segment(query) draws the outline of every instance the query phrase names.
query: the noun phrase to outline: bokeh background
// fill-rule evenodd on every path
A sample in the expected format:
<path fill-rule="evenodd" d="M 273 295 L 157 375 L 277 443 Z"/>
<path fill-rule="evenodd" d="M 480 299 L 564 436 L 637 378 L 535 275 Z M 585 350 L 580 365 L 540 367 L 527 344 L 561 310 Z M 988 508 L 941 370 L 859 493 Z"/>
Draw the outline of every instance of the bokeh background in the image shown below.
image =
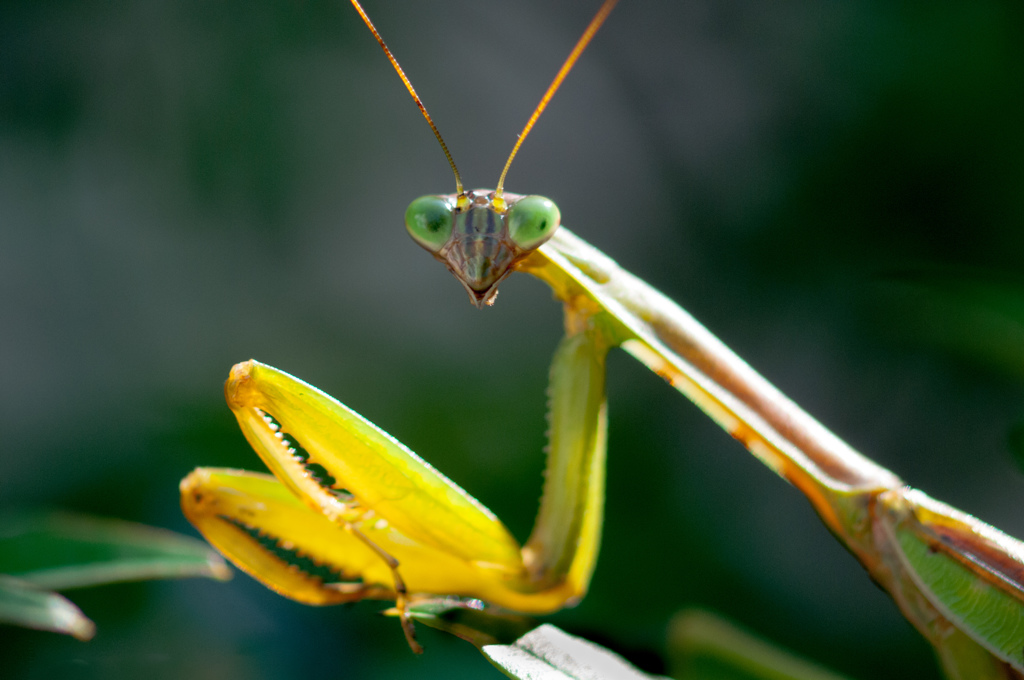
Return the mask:
<path fill-rule="evenodd" d="M 401 439 L 493 509 L 521 539 L 528 533 L 540 491 L 547 364 L 560 332 L 560 311 L 543 284 L 520 276 L 505 283 L 495 308 L 477 312 L 448 273 L 407 238 L 401 220 L 408 200 L 454 187 L 444 159 L 404 89 L 351 7 L 341 0 L 84 0 L 5 0 L 0 12 L 0 510 L 52 506 L 120 517 L 194 534 L 178 510 L 177 481 L 197 464 L 260 469 L 223 402 L 221 385 L 231 364 L 252 357 L 290 371 L 335 395 Z M 851 443 L 916 486 L 1024 538 L 1024 481 L 1012 455 L 1024 437 L 1024 10 L 1016 0 L 929 3 L 697 0 L 623 0 L 527 141 L 509 175 L 509 190 L 552 196 L 569 227 L 681 303 L 778 386 Z M 706 607 L 854 678 L 938 678 L 930 650 L 813 515 L 807 503 L 671 389 L 620 353 L 610 363 L 610 462 L 604 546 L 590 594 L 579 607 L 550 618 L 565 629 L 607 644 L 650 671 L 663 669 L 665 624 L 680 607 Z M 286 678 L 497 677 L 469 644 L 421 628 L 425 657 L 409 654 L 396 623 L 377 615 L 380 604 L 313 610 L 282 599 L 240 574 L 234 580 L 136 584 L 69 593 L 100 628 L 92 643 L 10 628 L 0 628 L 4 678 Z M 426 101 L 470 186 L 492 186 L 521 126 L 599 2 L 367 0 L 366 7 Z"/>

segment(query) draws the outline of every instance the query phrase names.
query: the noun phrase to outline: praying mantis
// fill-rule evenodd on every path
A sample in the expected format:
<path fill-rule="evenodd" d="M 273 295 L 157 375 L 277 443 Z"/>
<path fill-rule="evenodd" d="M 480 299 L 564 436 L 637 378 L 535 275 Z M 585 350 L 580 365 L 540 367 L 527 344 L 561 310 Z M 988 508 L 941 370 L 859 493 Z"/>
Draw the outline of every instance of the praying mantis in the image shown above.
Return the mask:
<path fill-rule="evenodd" d="M 212 543 L 240 567 L 283 595 L 311 604 L 331 604 L 366 599 L 393 600 L 411 647 L 418 650 L 406 609 L 415 598 L 442 595 L 470 597 L 523 612 L 541 614 L 571 605 L 585 594 L 597 560 L 603 507 L 606 412 L 604 390 L 605 355 L 619 346 L 676 388 L 770 468 L 803 492 L 827 527 L 858 560 L 932 646 L 949 678 L 1024 678 L 1024 545 L 994 528 L 904 485 L 898 477 L 853 450 L 776 390 L 676 304 L 559 225 L 560 212 L 548 199 L 504 193 L 504 174 L 534 122 L 615 3 L 606 1 L 552 84 L 517 143 L 494 191 L 464 191 L 452 158 L 422 103 L 358 2 L 352 0 L 430 123 L 456 174 L 456 194 L 418 198 L 405 214 L 411 236 L 455 273 L 476 306 L 492 304 L 500 282 L 515 270 L 532 274 L 549 285 L 564 305 L 566 334 L 551 366 L 549 457 L 542 502 L 533 533 L 522 548 L 487 509 L 391 437 L 323 393 L 277 369 L 251 361 L 233 367 L 224 391 L 244 433 L 275 476 L 204 467 L 181 482 L 184 513 Z"/>

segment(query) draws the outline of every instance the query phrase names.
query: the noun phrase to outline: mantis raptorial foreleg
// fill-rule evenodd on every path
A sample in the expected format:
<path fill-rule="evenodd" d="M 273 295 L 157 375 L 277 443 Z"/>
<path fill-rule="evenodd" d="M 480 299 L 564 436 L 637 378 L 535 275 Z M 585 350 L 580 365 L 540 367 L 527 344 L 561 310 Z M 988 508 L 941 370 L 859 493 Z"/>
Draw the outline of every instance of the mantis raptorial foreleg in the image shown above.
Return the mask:
<path fill-rule="evenodd" d="M 550 404 L 551 432 L 545 488 L 535 530 L 523 549 L 489 510 L 390 436 L 322 392 L 274 368 L 251 361 L 233 367 L 224 391 L 244 433 L 276 478 L 237 471 L 200 468 L 181 482 L 183 511 L 212 544 L 243 569 L 279 593 L 308 604 L 332 604 L 363 599 L 395 599 L 400 614 L 406 597 L 397 584 L 405 584 L 410 597 L 453 595 L 477 598 L 526 613 L 549 613 L 579 599 L 586 591 L 597 555 L 603 503 L 605 439 L 604 361 L 608 346 L 604 329 L 583 311 L 567 314 L 567 334 L 556 352 L 551 371 Z"/>
<path fill-rule="evenodd" d="M 395 608 L 399 617 L 406 639 L 411 649 L 416 653 L 422 653 L 423 649 L 416 641 L 414 627 L 407 614 L 408 596 L 408 590 L 399 568 L 400 564 L 398 560 L 378 545 L 352 523 L 344 522 L 343 528 L 358 539 L 383 561 L 390 571 L 395 595 Z"/>

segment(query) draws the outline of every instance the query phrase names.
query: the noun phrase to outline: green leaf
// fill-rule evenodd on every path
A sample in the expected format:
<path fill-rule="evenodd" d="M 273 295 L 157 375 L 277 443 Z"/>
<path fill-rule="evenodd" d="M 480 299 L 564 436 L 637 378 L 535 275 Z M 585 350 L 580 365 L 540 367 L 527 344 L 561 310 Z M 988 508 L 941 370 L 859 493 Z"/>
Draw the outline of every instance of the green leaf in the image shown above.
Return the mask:
<path fill-rule="evenodd" d="M 95 632 L 95 624 L 89 619 L 72 603 L 57 593 L 36 589 L 26 582 L 0 575 L 0 622 L 36 629 L 69 634 L 80 640 L 90 640 Z"/>
<path fill-rule="evenodd" d="M 669 627 L 669 648 L 672 677 L 690 680 L 846 680 L 846 678 L 763 641 L 751 633 L 712 613 L 699 610 L 687 610 L 675 615 Z"/>
<path fill-rule="evenodd" d="M 567 633 L 550 624 L 537 625 L 532 619 L 487 606 L 477 600 L 444 599 L 418 603 L 408 609 L 410 616 L 419 622 L 456 635 L 476 645 L 488 660 L 509 677 L 533 680 L 650 680 L 654 677 L 641 672 L 617 655 L 597 645 Z"/>
<path fill-rule="evenodd" d="M 543 624 L 520 638 L 510 645 L 486 645 L 480 649 L 493 664 L 512 678 L 555 680 L 650 680 L 656 676 L 647 675 L 632 666 L 619 656 L 593 643 L 567 633 L 550 624 Z"/>
<path fill-rule="evenodd" d="M 202 576 L 223 580 L 230 578 L 231 572 L 222 558 L 203 542 L 165 530 L 124 521 L 57 512 L 12 515 L 0 520 L 0 574 L 11 575 L 40 589 L 62 590 L 108 583 L 137 580 Z"/>

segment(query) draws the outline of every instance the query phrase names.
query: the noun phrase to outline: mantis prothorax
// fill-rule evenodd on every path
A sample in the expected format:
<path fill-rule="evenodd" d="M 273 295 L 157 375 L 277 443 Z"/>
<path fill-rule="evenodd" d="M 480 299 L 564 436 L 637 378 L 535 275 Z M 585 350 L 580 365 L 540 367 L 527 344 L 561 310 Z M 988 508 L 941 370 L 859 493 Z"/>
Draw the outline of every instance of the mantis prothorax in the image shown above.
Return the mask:
<path fill-rule="evenodd" d="M 464 191 L 453 161 L 445 148 L 458 182 L 455 195 L 417 198 L 406 213 L 406 226 L 416 241 L 446 264 L 466 288 L 477 307 L 493 302 L 497 284 L 512 271 L 525 271 L 545 281 L 564 304 L 566 335 L 556 352 L 551 371 L 551 437 L 544 493 L 533 533 L 522 548 L 488 510 L 398 442 L 322 392 L 278 370 L 252 361 L 233 367 L 224 391 L 245 435 L 275 476 L 229 470 L 198 469 L 182 481 L 182 504 L 188 518 L 233 562 L 279 593 L 308 604 L 331 604 L 367 598 L 394 599 L 411 646 L 418 651 L 404 609 L 410 597 L 444 595 L 471 597 L 527 613 L 550 612 L 573 603 L 585 594 L 598 552 L 604 489 L 605 423 L 604 360 L 609 347 L 620 346 L 675 387 L 769 467 L 801 491 L 830 530 L 860 562 L 934 648 L 947 677 L 966 680 L 1024 678 L 1024 544 L 966 514 L 928 497 L 852 449 L 774 388 L 676 304 L 559 225 L 558 207 L 546 199 L 505 194 L 501 177 L 496 191 Z M 616 2 L 606 0 L 520 135 L 520 143 L 575 60 Z M 444 143 L 412 87 L 356 0 L 351 0 L 401 76 L 444 148 Z"/>

